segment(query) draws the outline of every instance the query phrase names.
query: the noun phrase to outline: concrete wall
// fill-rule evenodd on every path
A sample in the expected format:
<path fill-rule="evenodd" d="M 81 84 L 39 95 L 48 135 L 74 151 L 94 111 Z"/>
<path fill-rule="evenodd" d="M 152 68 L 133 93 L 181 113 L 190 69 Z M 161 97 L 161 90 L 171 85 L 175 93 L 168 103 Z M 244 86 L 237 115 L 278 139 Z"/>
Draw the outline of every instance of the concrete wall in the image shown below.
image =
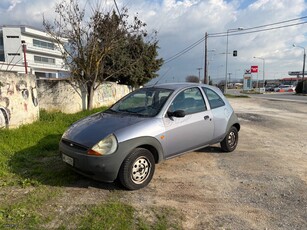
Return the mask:
<path fill-rule="evenodd" d="M 18 75 L 14 73 L 4 72 L 0 72 L 0 128 L 14 128 L 24 124 L 28 124 L 36 121 L 39 117 L 39 110 L 37 92 L 35 77 L 34 75 Z"/>
<path fill-rule="evenodd" d="M 66 113 L 75 113 L 86 109 L 87 103 L 86 95 L 80 86 L 66 80 L 55 79 L 37 80 L 36 82 L 36 77 L 33 75 L 18 74 L 10 72 L 0 72 L 0 128 L 15 128 L 21 125 L 31 123 L 39 119 L 39 110 L 44 109 L 48 111 L 60 111 Z M 115 83 L 105 83 L 96 90 L 94 96 L 94 108 L 105 106 L 109 106 L 130 92 L 129 86 L 122 85 L 118 85 Z"/>
<path fill-rule="evenodd" d="M 86 93 L 85 92 L 80 85 L 66 80 L 54 79 L 50 79 L 46 80 L 37 80 L 39 103 L 40 101 L 40 108 L 49 111 L 60 111 L 64 113 L 75 113 L 86 109 L 87 101 Z M 119 85 L 115 83 L 110 82 L 102 85 L 96 90 L 93 98 L 94 102 L 93 106 L 96 108 L 103 106 L 108 106 L 112 104 L 130 92 L 128 86 L 124 85 Z"/>

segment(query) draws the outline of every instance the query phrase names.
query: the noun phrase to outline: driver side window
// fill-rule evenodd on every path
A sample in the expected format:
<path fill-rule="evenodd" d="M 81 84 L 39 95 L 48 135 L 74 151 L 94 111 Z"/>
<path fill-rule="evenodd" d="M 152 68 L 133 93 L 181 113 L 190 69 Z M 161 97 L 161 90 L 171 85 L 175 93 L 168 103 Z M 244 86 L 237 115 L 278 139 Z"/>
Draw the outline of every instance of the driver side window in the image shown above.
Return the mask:
<path fill-rule="evenodd" d="M 204 100 L 199 88 L 195 87 L 196 88 L 190 88 L 183 91 L 178 94 L 173 101 L 170 106 L 169 111 L 172 112 L 179 110 L 183 110 L 186 114 L 191 114 L 201 112 L 206 110 L 206 108 Z"/>

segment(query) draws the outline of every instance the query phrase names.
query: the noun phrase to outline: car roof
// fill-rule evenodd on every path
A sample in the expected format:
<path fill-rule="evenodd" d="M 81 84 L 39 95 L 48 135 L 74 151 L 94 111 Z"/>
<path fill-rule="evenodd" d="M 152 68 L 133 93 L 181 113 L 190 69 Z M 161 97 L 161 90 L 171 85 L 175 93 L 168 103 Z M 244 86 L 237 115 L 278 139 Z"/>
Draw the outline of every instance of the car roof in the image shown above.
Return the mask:
<path fill-rule="evenodd" d="M 205 86 L 211 88 L 215 88 L 211 86 L 205 84 L 197 83 L 181 82 L 183 83 L 166 83 L 154 85 L 147 86 L 144 88 L 160 88 L 176 90 L 181 89 L 188 87 L 195 86 L 193 87 Z"/>

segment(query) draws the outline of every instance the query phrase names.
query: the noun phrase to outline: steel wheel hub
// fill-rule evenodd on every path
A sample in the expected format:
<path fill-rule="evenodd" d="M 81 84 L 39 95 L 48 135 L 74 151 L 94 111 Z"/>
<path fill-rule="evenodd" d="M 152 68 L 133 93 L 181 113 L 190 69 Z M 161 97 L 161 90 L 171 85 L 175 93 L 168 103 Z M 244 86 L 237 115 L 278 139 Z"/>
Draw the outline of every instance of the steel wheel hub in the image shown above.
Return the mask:
<path fill-rule="evenodd" d="M 228 138 L 228 143 L 230 147 L 231 145 L 231 147 L 235 145 L 236 143 L 236 134 L 234 132 L 230 132 Z"/>
<path fill-rule="evenodd" d="M 136 160 L 133 164 L 132 170 L 132 174 L 131 176 L 134 183 L 139 184 L 143 183 L 147 178 L 150 172 L 151 166 L 149 160 L 145 157 L 140 157 L 136 159 Z"/>

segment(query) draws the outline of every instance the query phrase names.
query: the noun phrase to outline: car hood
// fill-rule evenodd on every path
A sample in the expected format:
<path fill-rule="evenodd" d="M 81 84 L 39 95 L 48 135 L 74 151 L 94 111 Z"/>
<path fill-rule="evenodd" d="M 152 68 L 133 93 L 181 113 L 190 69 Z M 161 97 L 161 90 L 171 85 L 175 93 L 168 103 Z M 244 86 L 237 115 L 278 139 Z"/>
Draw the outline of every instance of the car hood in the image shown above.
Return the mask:
<path fill-rule="evenodd" d="M 91 147 L 107 136 L 121 129 L 135 124 L 147 119 L 146 117 L 134 116 L 125 114 L 107 113 L 98 113 L 80 120 L 75 123 L 63 134 L 62 138 L 69 140 L 88 147 Z"/>

